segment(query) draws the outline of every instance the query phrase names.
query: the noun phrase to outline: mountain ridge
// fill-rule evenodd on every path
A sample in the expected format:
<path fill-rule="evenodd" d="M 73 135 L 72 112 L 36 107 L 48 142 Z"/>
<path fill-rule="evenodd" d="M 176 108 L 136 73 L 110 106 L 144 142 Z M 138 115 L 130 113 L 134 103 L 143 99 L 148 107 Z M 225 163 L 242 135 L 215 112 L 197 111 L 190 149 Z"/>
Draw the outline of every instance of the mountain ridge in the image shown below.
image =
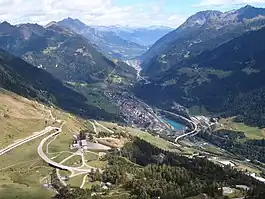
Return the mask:
<path fill-rule="evenodd" d="M 203 11 L 189 17 L 182 25 L 159 40 L 142 56 L 143 64 L 142 62 L 143 74 L 155 77 L 156 75 L 173 67 L 179 67 L 179 60 L 188 59 L 199 54 L 205 50 L 210 50 L 223 43 L 225 43 L 234 38 L 239 36 L 245 32 L 255 29 L 258 29 L 265 26 L 265 9 L 247 6 L 240 9 L 228 12 L 210 11 Z"/>
<path fill-rule="evenodd" d="M 5 24 L 0 24 L 0 47 L 9 52 L 15 55 L 23 58 L 23 59 L 37 67 L 44 69 L 63 81 L 75 81 L 92 82 L 103 81 L 117 66 L 110 60 L 105 57 L 84 37 L 70 30 L 57 25 L 53 24 L 45 28 L 36 24 L 22 24 L 18 26 L 14 26 Z"/>
<path fill-rule="evenodd" d="M 98 29 L 90 27 L 85 24 L 79 20 L 77 19 L 68 18 L 63 20 L 58 22 L 57 21 L 57 25 L 71 30 L 81 35 L 82 35 L 90 41 L 93 45 L 98 46 L 98 48 L 102 53 L 111 58 L 127 58 L 136 56 L 141 54 L 145 52 L 146 48 L 146 47 L 140 45 L 130 41 L 128 41 L 120 37 L 113 32 L 109 31 L 99 31 Z"/>
<path fill-rule="evenodd" d="M 20 58 L 14 56 L 0 48 L 0 87 L 6 90 L 10 91 L 27 98 L 39 101 L 43 103 L 56 106 L 64 110 L 83 117 L 88 118 L 95 118 L 102 119 L 104 118 L 110 120 L 117 117 L 96 107 L 92 106 L 87 103 L 87 98 L 81 94 L 73 90 L 66 86 L 59 80 L 54 77 L 49 73 L 43 70 L 33 66 L 26 62 Z"/>
<path fill-rule="evenodd" d="M 182 67 L 176 68 L 172 68 L 160 75 L 158 79 L 146 85 L 139 85 L 135 90 L 136 95 L 152 104 L 156 106 L 160 106 L 167 109 L 171 109 L 172 104 L 175 102 L 179 103 L 189 108 L 196 106 L 207 110 L 211 116 L 211 114 L 221 115 L 223 117 L 232 117 L 237 116 L 237 121 L 253 126 L 265 127 L 265 114 L 263 98 L 265 94 L 265 85 L 264 81 L 265 73 L 264 60 L 265 46 L 265 27 L 258 30 L 248 32 L 225 43 L 211 50 L 206 51 L 192 58 L 181 63 Z"/>
<path fill-rule="evenodd" d="M 70 29 L 86 37 L 90 42 L 99 47 L 99 48 L 104 54 L 113 58 L 131 59 L 139 56 L 143 54 L 148 48 L 151 45 L 158 39 L 165 35 L 167 33 L 173 29 L 166 27 L 153 27 L 143 28 L 115 26 L 89 26 L 77 19 L 73 19 L 69 17 L 61 21 L 57 22 L 57 24 Z"/>

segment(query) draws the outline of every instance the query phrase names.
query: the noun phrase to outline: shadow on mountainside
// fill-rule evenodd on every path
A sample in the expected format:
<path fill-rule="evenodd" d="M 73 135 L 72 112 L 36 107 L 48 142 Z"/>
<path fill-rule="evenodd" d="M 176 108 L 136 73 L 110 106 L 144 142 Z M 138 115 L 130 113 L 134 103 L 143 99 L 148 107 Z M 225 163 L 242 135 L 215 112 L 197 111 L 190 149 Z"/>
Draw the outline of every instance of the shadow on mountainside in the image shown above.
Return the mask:
<path fill-rule="evenodd" d="M 8 53 L 0 49 L 0 87 L 13 92 L 24 97 L 39 101 L 43 103 L 48 104 L 54 105 L 66 111 L 86 119 L 97 119 L 109 121 L 117 121 L 121 120 L 118 116 L 109 113 L 99 108 L 87 104 L 87 98 L 81 94 L 75 91 L 64 85 L 61 81 L 57 79 L 47 72 L 41 69 L 39 69 L 31 65 L 19 58 L 15 57 Z"/>

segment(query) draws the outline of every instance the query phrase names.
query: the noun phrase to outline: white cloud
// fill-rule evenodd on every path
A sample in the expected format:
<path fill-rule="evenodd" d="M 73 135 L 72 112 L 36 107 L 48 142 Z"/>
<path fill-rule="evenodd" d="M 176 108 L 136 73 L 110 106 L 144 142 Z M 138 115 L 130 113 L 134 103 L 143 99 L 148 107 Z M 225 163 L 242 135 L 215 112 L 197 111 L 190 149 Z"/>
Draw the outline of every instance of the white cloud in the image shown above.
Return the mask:
<path fill-rule="evenodd" d="M 144 3 L 132 6 L 119 7 L 112 2 L 112 0 L 0 0 L 0 21 L 8 21 L 12 23 L 36 23 L 45 24 L 51 21 L 57 21 L 67 17 L 77 18 L 88 24 L 97 25 L 121 25 L 140 26 L 161 25 L 165 25 L 173 27 L 177 27 L 179 25 L 185 20 L 186 16 L 165 14 L 161 10 L 160 2 L 158 1 L 151 3 Z"/>
<path fill-rule="evenodd" d="M 231 5 L 235 5 L 252 4 L 264 4 L 265 2 L 265 0 L 203 0 L 198 4 L 195 6 L 216 6 Z"/>

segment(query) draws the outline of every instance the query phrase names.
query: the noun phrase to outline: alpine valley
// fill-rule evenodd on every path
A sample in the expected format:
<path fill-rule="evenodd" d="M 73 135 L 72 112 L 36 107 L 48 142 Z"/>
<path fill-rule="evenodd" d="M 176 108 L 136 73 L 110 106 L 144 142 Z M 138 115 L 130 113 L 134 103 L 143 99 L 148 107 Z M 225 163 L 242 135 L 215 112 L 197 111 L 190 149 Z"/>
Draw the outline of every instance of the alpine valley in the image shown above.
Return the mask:
<path fill-rule="evenodd" d="M 239 9 L 225 12 L 211 10 L 198 12 L 190 17 L 176 29 L 162 25 L 156 26 L 134 27 L 129 25 L 140 16 L 148 23 L 148 10 L 142 8 L 143 4 L 136 1 L 136 8 L 140 10 L 127 22 L 129 26 L 113 25 L 109 26 L 95 25 L 95 19 L 102 21 L 107 16 L 119 19 L 117 13 L 123 13 L 121 21 L 126 18 L 133 6 L 117 7 L 121 3 L 127 5 L 125 1 L 106 1 L 106 5 L 92 10 L 90 6 L 101 5 L 102 1 L 88 2 L 82 1 L 86 6 L 84 10 L 73 1 L 69 5 L 65 2 L 44 1 L 47 7 L 22 15 L 23 24 L 14 24 L 4 21 L 0 25 L 0 199 L 256 199 L 264 199 L 265 191 L 265 8 L 258 8 L 248 5 Z M 167 24 L 177 19 L 178 15 L 170 16 L 165 22 L 165 10 L 169 11 L 176 8 L 172 1 L 159 1 L 159 7 L 155 7 L 153 1 L 145 5 L 150 5 L 152 24 L 157 24 L 163 21 Z M 91 18 L 91 23 L 68 17 L 67 13 L 77 11 L 85 16 L 81 19 Z M 45 26 L 37 24 L 27 23 L 26 19 L 33 21 L 41 15 L 41 19 L 48 19 L 52 21 Z M 18 17 L 29 6 L 26 1 L 22 0 L 11 3 L 24 2 L 24 8 L 16 8 Z M 9 16 L 12 8 L 7 12 L 1 9 L 0 16 Z M 58 22 L 50 18 L 55 12 L 58 16 Z M 2 8 L 10 3 L 0 2 Z M 172 4 L 169 10 L 162 6 Z M 238 6 L 237 1 L 232 6 Z"/>

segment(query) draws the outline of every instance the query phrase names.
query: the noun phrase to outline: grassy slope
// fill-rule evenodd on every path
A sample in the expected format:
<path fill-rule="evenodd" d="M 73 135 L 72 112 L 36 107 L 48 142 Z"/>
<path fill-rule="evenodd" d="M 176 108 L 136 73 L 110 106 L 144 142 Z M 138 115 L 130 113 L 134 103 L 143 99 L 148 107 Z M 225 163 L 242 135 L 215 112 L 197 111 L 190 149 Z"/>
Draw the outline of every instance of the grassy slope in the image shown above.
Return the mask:
<path fill-rule="evenodd" d="M 232 130 L 239 131 L 240 131 L 244 132 L 246 136 L 250 139 L 264 139 L 265 137 L 265 129 L 261 129 L 257 127 L 251 127 L 246 125 L 242 123 L 239 123 L 233 122 L 233 118 L 228 118 L 226 119 L 222 119 L 220 122 L 221 126 L 217 127 L 219 128 Z"/>
<path fill-rule="evenodd" d="M 0 162 L 1 167 L 0 174 L 0 198 L 6 199 L 7 198 L 13 199 L 18 197 L 22 199 L 33 199 L 37 198 L 42 199 L 50 198 L 53 193 L 45 189 L 41 188 L 40 184 L 40 180 L 51 172 L 51 168 L 47 165 L 43 163 L 38 156 L 36 149 L 41 139 L 41 138 L 23 145 L 7 154 L 0 157 Z"/>
<path fill-rule="evenodd" d="M 0 124 L 1 128 L 0 141 L 0 149 L 12 143 L 12 141 L 20 139 L 29 136 L 34 132 L 42 130 L 47 126 L 52 125 L 50 114 L 46 111 L 45 111 L 41 104 L 26 99 L 6 91 L 0 89 Z"/>
<path fill-rule="evenodd" d="M 55 155 L 50 155 L 50 159 L 51 157 L 53 161 L 57 162 L 58 163 L 59 163 L 70 156 L 71 154 L 72 153 L 62 152 L 64 153 L 60 153 L 59 155 L 53 154 Z M 57 157 L 55 158 L 52 157 Z"/>
<path fill-rule="evenodd" d="M 116 124 L 112 123 L 100 122 L 102 124 L 112 130 L 120 132 L 127 132 L 131 135 L 135 137 L 138 137 L 160 148 L 171 151 L 179 152 L 180 151 L 176 147 L 165 140 L 161 138 L 157 137 L 154 136 L 146 132 L 144 132 L 139 129 L 127 127 L 121 127 Z M 112 129 L 114 128 L 118 129 L 116 130 Z"/>
<path fill-rule="evenodd" d="M 102 90 L 102 87 L 103 89 L 105 85 L 101 83 L 95 84 L 90 84 L 74 82 L 67 82 L 68 86 L 69 86 L 77 91 L 82 93 L 87 99 L 87 104 L 88 104 L 94 107 L 97 107 L 111 114 L 117 114 L 118 112 L 117 106 L 109 102 L 109 101 L 105 96 Z"/>
<path fill-rule="evenodd" d="M 0 157 L 0 199 L 12 198 L 29 199 L 49 199 L 54 193 L 40 186 L 40 180 L 51 172 L 51 168 L 40 159 L 37 153 L 37 146 L 43 137 L 35 140 L 21 146 Z M 45 120 L 50 117 L 46 112 L 42 110 L 42 105 L 13 94 L 14 93 L 1 92 L 0 96 L 1 102 L 0 106 L 1 114 L 0 124 L 3 129 L 8 129 L 8 132 L 0 133 L 0 141 L 5 140 L 5 145 L 19 139 L 30 136 L 32 132 L 41 130 L 45 125 Z M 67 120 L 67 124 L 64 126 L 62 135 L 68 135 L 62 143 L 58 147 L 63 146 L 63 143 L 69 143 L 69 138 L 73 138 L 71 132 L 75 132 L 86 127 L 86 123 L 84 120 L 78 119 L 66 113 L 56 109 L 48 107 L 44 108 L 52 110 L 54 116 L 59 119 Z M 1 117 L 6 114 L 8 108 L 8 115 L 12 115 L 12 117 Z M 31 119 L 38 116 L 39 120 Z M 5 136 L 7 133 L 14 136 Z M 69 150 L 69 145 L 66 145 L 67 150 Z M 57 143 L 55 141 L 55 150 L 56 146 Z"/>
<path fill-rule="evenodd" d="M 161 138 L 152 136 L 152 135 L 146 132 L 144 132 L 131 128 L 129 128 L 129 133 L 134 136 L 144 140 L 162 149 L 164 149 L 170 151 L 174 151 L 178 152 L 178 149 L 173 145 Z"/>
<path fill-rule="evenodd" d="M 82 160 L 81 156 L 77 155 L 76 155 L 72 157 L 63 163 L 63 165 L 75 167 L 78 167 L 82 165 Z"/>
<path fill-rule="evenodd" d="M 101 169 L 105 169 L 107 167 L 108 163 L 108 161 L 92 160 L 94 161 L 91 161 L 87 162 L 87 165 L 97 168 Z"/>
<path fill-rule="evenodd" d="M 3 156 L 0 156 L 0 168 L 3 168 L 0 171 L 0 198 L 15 198 L 18 196 L 23 199 L 39 198 L 44 199 L 48 199 L 54 194 L 46 189 L 40 187 L 40 180 L 49 175 L 52 169 L 39 158 L 36 149 L 42 137 L 27 144 L 23 145 Z M 81 130 L 87 129 L 85 130 L 93 131 L 92 126 L 87 122 L 54 108 L 49 107 L 45 107 L 46 109 L 50 109 L 56 119 L 64 120 L 68 122 L 66 124 L 63 128 L 63 132 L 59 135 L 55 141 L 50 144 L 49 151 L 51 153 L 56 153 L 62 151 L 69 151 L 69 145 L 74 134 Z M 178 151 L 175 147 L 164 140 L 153 136 L 149 134 L 136 129 L 125 127 L 121 127 L 116 124 L 101 122 L 107 127 L 117 132 L 123 132 L 121 131 L 129 132 L 131 135 L 142 138 L 159 147 L 168 150 L 173 150 Z M 17 109 L 16 105 L 21 103 L 25 106 L 23 114 L 24 116 L 32 114 L 35 116 L 42 113 L 41 110 L 31 110 L 31 102 L 23 98 L 19 97 L 20 100 L 13 98 L 12 103 L 9 103 L 9 110 Z M 106 167 L 107 162 L 97 160 L 88 162 L 88 165 L 96 166 L 102 168 Z M 80 183 L 83 177 L 79 176 L 71 179 L 70 184 L 76 185 Z M 22 130 L 22 137 L 25 137 L 31 134 L 31 132 L 26 132 Z M 89 154 L 89 159 L 94 159 L 95 157 Z M 25 100 L 30 103 L 22 103 L 21 101 Z M 58 159 L 64 158 L 64 154 L 62 154 L 63 157 L 58 156 Z M 16 123 L 9 123 L 13 126 L 16 126 Z M 42 107 L 39 103 L 37 107 Z M 11 137 L 9 142 L 13 141 Z M 116 130 L 112 129 L 117 126 Z M 85 186 L 89 186 L 88 182 Z"/>
<path fill-rule="evenodd" d="M 85 156 L 85 160 L 89 161 L 93 161 L 98 160 L 98 155 L 95 154 L 90 152 L 87 152 L 83 155 Z"/>
<path fill-rule="evenodd" d="M 79 175 L 77 176 L 76 176 L 72 178 L 70 178 L 69 183 L 72 187 L 80 187 L 80 186 L 82 183 L 82 181 L 85 175 Z"/>
<path fill-rule="evenodd" d="M 62 120 L 63 120 L 67 121 L 66 125 L 63 128 L 63 132 L 59 134 L 59 135 L 56 140 L 52 142 L 49 146 L 49 153 L 56 153 L 64 151 L 70 151 L 69 145 L 70 147 L 71 143 L 72 139 L 73 141 L 73 135 L 77 134 L 80 130 L 88 130 L 93 131 L 93 129 L 91 125 L 84 120 L 73 116 L 67 113 L 63 113 L 58 110 L 54 110 L 53 112 L 55 116 L 56 116 Z M 74 153 L 77 150 L 73 150 Z"/>

